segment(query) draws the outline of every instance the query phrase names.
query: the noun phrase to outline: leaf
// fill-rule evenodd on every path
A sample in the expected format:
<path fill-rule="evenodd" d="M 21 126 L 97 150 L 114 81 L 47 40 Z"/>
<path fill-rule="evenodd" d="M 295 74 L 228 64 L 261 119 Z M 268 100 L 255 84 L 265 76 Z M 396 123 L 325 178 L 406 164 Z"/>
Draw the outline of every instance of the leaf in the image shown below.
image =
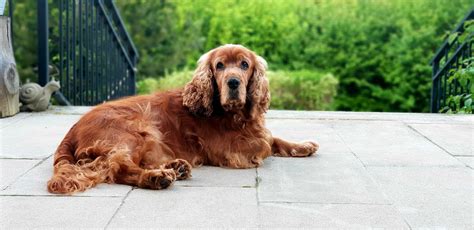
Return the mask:
<path fill-rule="evenodd" d="M 467 107 L 471 107 L 472 103 L 472 99 L 470 97 L 468 100 L 464 101 L 464 105 Z"/>
<path fill-rule="evenodd" d="M 448 44 L 450 45 L 454 43 L 454 42 L 458 37 L 460 33 L 459 32 L 455 32 L 455 33 L 450 34 L 448 38 Z"/>

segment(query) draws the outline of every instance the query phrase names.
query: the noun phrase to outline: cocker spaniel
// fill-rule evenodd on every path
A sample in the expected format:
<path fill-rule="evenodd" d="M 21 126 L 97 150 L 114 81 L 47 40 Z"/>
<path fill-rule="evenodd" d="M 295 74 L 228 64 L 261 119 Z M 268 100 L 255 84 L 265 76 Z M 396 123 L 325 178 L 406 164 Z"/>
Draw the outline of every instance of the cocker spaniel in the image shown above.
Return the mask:
<path fill-rule="evenodd" d="M 203 165 L 208 165 L 232 168 L 251 168 L 260 166 L 264 159 L 271 155 L 285 157 L 308 157 L 317 151 L 318 146 L 315 142 L 293 143 L 274 137 L 264 125 L 264 114 L 268 108 L 270 101 L 269 84 L 265 72 L 268 65 L 264 59 L 241 45 L 224 45 L 208 52 L 200 58 L 192 80 L 181 89 L 142 96 L 135 96 L 99 105 L 82 117 L 69 131 L 55 152 L 54 161 L 54 174 L 48 182 L 48 191 L 52 193 L 69 194 L 79 191 L 83 191 L 100 183 L 113 183 L 126 184 L 151 189 L 163 189 L 168 187 L 176 180 L 182 180 L 191 177 L 191 168 Z"/>

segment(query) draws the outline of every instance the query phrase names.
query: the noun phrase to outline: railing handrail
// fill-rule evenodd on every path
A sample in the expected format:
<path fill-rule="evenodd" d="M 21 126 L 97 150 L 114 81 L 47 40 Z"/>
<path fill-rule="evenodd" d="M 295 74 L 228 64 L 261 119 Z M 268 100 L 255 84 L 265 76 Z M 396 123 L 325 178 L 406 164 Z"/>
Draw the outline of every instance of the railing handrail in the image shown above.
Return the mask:
<path fill-rule="evenodd" d="M 450 42 L 448 37 L 443 43 L 440 48 L 436 51 L 434 58 L 432 58 L 429 64 L 432 65 L 433 65 L 433 63 L 438 61 L 444 56 L 444 52 L 443 52 L 449 44 Z M 450 34 L 459 32 L 461 33 L 464 32 L 464 24 L 467 20 L 472 19 L 474 18 L 474 9 L 473 7 L 470 11 L 463 19 L 458 25 Z"/>
<path fill-rule="evenodd" d="M 472 55 L 472 43 L 473 45 L 472 37 L 474 33 L 464 34 L 467 39 L 463 40 L 464 41 L 459 40 L 459 36 L 464 33 L 469 33 L 465 31 L 465 23 L 469 20 L 474 19 L 474 8 L 471 8 L 470 10 L 453 31 L 452 34 L 459 33 L 453 38 L 451 34 L 436 52 L 434 58 L 429 62 L 432 67 L 432 73 L 431 80 L 432 84 L 431 93 L 431 102 L 430 110 L 434 113 L 438 112 L 442 106 L 446 106 L 446 101 L 451 95 L 465 92 L 469 93 L 469 87 L 466 85 L 461 85 L 455 78 L 452 83 L 449 79 L 452 69 L 456 69 L 463 65 L 459 63 L 459 60 L 473 56 Z"/>
<path fill-rule="evenodd" d="M 123 44 L 122 43 L 122 39 L 120 39 L 120 37 L 114 29 L 113 24 L 105 8 L 105 4 L 102 2 L 105 0 L 98 0 L 99 5 L 106 19 L 106 20 L 111 28 L 115 38 L 120 46 L 125 58 L 132 69 L 133 68 L 135 71 L 135 64 L 130 58 L 130 56 L 128 52 L 126 52 L 126 50 Z M 110 1 L 112 0 L 107 0 Z"/>
<path fill-rule="evenodd" d="M 133 42 L 127 30 L 125 29 L 125 25 L 117 9 L 115 3 L 111 0 L 105 1 L 105 5 L 110 9 L 111 9 L 112 15 L 112 19 L 115 23 L 119 25 L 118 29 L 120 30 L 120 34 L 122 34 L 125 36 L 126 40 L 130 46 L 131 50 L 127 51 L 132 52 L 131 56 L 137 59 L 136 61 L 138 60 L 139 56 L 139 54 L 134 43 Z"/>
<path fill-rule="evenodd" d="M 459 54 L 467 44 L 467 42 L 464 42 L 464 43 L 457 47 L 457 49 L 455 51 L 446 63 L 444 66 L 439 69 L 438 70 L 434 76 L 433 74 L 432 80 L 434 80 L 438 78 L 441 73 L 443 73 L 448 66 L 449 63 L 453 62 L 453 61 Z"/>

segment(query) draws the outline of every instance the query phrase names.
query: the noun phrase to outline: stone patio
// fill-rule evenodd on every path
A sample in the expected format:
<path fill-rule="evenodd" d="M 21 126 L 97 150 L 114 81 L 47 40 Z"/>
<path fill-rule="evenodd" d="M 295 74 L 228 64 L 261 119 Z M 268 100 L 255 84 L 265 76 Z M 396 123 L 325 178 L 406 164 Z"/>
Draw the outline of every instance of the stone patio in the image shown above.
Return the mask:
<path fill-rule="evenodd" d="M 307 158 L 267 158 L 263 167 L 257 169 L 239 170 L 204 167 L 193 170 L 193 179 L 176 183 L 170 189 L 158 191 L 145 190 L 128 186 L 102 184 L 95 188 L 73 196 L 56 196 L 46 192 L 46 182 L 52 174 L 52 155 L 56 147 L 73 123 L 90 107 L 55 107 L 46 112 L 38 113 L 21 113 L 12 118 L 0 119 L 0 229 L 25 228 L 202 228 L 387 228 L 407 229 L 416 228 L 451 228 L 472 229 L 474 217 L 474 190 L 473 186 L 474 150 L 474 116 L 431 114 L 281 111 L 270 111 L 267 115 L 267 125 L 274 135 L 297 141 L 313 139 L 320 143 L 321 147 L 317 155 Z"/>

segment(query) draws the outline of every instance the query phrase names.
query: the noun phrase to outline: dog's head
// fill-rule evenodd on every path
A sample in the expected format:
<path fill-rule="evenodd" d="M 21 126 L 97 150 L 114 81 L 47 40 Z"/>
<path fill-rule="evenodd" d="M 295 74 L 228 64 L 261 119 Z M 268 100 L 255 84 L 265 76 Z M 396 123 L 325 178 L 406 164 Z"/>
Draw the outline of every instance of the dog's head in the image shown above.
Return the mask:
<path fill-rule="evenodd" d="M 254 117 L 265 112 L 269 105 L 270 97 L 268 87 L 268 81 L 265 74 L 267 64 L 264 59 L 248 49 L 240 45 L 225 45 L 214 49 L 205 54 L 199 59 L 197 68 L 191 81 L 185 87 L 183 95 L 183 103 L 191 112 L 208 116 L 212 114 L 215 103 L 214 100 L 218 100 L 220 106 L 227 112 L 236 112 L 240 110 L 247 109 L 250 117 Z"/>

